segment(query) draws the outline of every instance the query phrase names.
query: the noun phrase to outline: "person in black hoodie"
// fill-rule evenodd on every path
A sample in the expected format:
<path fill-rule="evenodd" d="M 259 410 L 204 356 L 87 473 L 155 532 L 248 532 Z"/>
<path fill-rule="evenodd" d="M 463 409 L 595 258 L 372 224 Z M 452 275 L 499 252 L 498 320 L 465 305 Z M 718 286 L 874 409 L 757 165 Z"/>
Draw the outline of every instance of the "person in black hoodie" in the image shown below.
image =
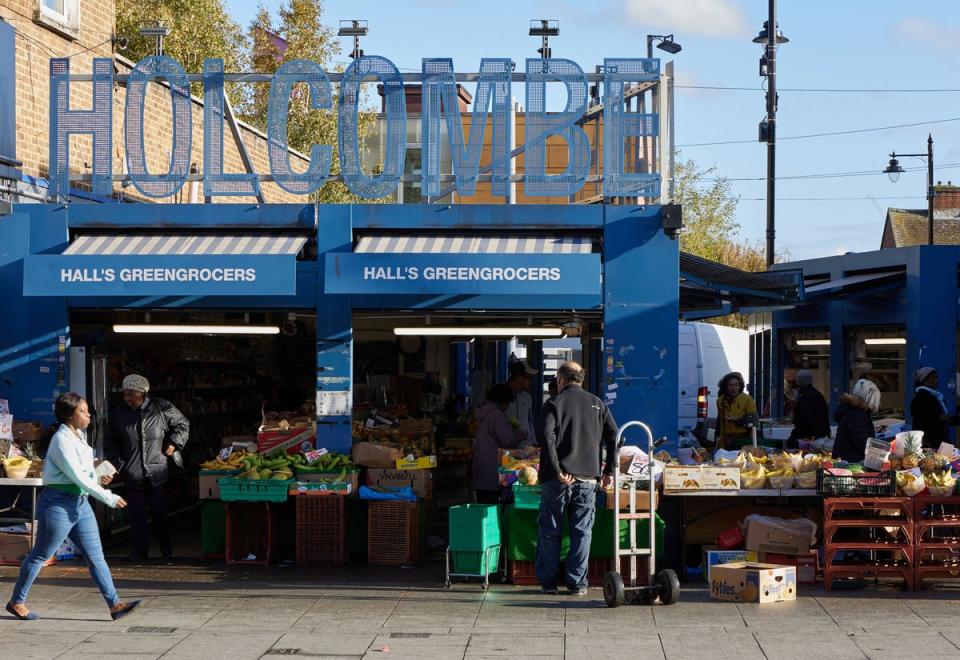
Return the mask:
<path fill-rule="evenodd" d="M 587 594 L 587 569 L 595 511 L 597 481 L 601 476 L 601 460 L 605 463 L 602 473 L 602 483 L 605 488 L 612 482 L 613 471 L 618 468 L 616 441 L 618 429 L 611 413 L 600 399 L 583 389 L 584 369 L 576 362 L 565 362 L 559 368 L 556 375 L 559 392 L 556 398 L 545 402 L 542 415 L 544 441 L 542 446 L 539 476 L 541 483 L 541 504 L 538 518 L 539 532 L 535 566 L 538 580 L 544 593 L 556 593 L 564 515 L 569 518 L 570 545 L 566 563 L 566 582 L 571 594 L 580 596 Z"/>
<path fill-rule="evenodd" d="M 170 535 L 166 520 L 167 506 L 164 487 L 169 477 L 169 461 L 178 459 L 189 437 L 189 423 L 182 413 L 169 401 L 148 395 L 150 387 L 148 380 L 143 376 L 132 374 L 124 378 L 122 386 L 124 403 L 110 411 L 107 432 L 107 455 L 117 463 L 124 485 L 133 540 L 133 545 L 129 560 L 140 561 L 148 558 L 149 536 L 146 513 L 149 509 L 163 558 L 171 558 L 173 550 Z"/>
<path fill-rule="evenodd" d="M 912 425 L 912 429 L 923 432 L 922 444 L 924 448 L 938 449 L 943 442 L 949 442 L 947 426 L 960 424 L 957 415 L 949 414 L 942 392 L 938 392 L 939 378 L 936 370 L 931 367 L 921 367 L 915 371 L 915 393 L 910 406 Z"/>
<path fill-rule="evenodd" d="M 867 439 L 874 436 L 875 431 L 871 415 L 879 410 L 880 392 L 875 384 L 865 379 L 860 379 L 855 384 L 851 392 L 841 395 L 839 405 L 834 414 L 834 419 L 838 424 L 832 453 L 834 458 L 857 463 L 864 461 Z"/>
<path fill-rule="evenodd" d="M 828 407 L 823 396 L 813 385 L 813 374 L 808 370 L 804 369 L 796 372 L 796 384 L 798 388 L 798 397 L 793 413 L 793 421 L 794 427 L 787 441 L 788 448 L 794 448 L 799 445 L 798 441 L 802 439 L 814 439 L 828 437 L 830 432 Z"/>

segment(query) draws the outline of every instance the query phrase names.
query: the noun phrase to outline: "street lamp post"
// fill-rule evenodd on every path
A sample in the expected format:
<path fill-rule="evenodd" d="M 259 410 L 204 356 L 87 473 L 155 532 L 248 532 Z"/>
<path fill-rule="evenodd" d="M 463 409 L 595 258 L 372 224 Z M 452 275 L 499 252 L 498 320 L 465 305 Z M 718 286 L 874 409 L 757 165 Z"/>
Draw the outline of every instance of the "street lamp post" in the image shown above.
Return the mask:
<path fill-rule="evenodd" d="M 927 159 L 927 190 L 928 212 L 928 245 L 934 245 L 934 201 L 935 193 L 933 179 L 934 164 L 933 143 L 932 134 L 928 134 L 927 154 L 898 154 L 891 151 L 889 164 L 884 171 L 888 176 L 891 182 L 896 183 L 904 171 L 896 157 L 918 157 Z"/>
<path fill-rule="evenodd" d="M 774 262 L 775 250 L 775 152 L 777 99 L 776 84 L 776 53 L 778 45 L 789 41 L 779 30 L 776 18 L 776 0 L 768 0 L 768 20 L 759 34 L 753 39 L 753 43 L 764 44 L 764 54 L 760 60 L 760 75 L 767 78 L 766 105 L 767 116 L 760 124 L 759 141 L 767 143 L 766 256 L 766 261 L 768 269 Z"/>

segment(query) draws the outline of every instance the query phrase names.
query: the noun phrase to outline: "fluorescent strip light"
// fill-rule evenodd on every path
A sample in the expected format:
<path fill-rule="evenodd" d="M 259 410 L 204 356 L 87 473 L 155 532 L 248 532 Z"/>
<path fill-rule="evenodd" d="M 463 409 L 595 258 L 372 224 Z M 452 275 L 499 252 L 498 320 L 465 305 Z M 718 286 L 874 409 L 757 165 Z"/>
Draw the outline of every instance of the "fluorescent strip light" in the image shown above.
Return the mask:
<path fill-rule="evenodd" d="M 278 326 L 234 325 L 192 325 L 184 324 L 174 325 L 152 324 L 140 324 L 136 325 L 113 325 L 113 331 L 117 333 L 160 334 L 217 334 L 240 335 L 274 335 L 279 334 L 280 330 Z"/>
<path fill-rule="evenodd" d="M 481 336 L 504 337 L 524 336 L 559 337 L 563 335 L 562 328 L 526 326 L 522 327 L 394 327 L 394 334 L 398 336 Z"/>
<path fill-rule="evenodd" d="M 795 342 L 797 346 L 812 347 L 821 347 L 830 346 L 831 343 L 829 339 L 797 339 Z"/>
<path fill-rule="evenodd" d="M 906 345 L 907 341 L 906 338 L 900 337 L 883 337 L 879 338 L 865 338 L 863 342 L 867 345 Z"/>

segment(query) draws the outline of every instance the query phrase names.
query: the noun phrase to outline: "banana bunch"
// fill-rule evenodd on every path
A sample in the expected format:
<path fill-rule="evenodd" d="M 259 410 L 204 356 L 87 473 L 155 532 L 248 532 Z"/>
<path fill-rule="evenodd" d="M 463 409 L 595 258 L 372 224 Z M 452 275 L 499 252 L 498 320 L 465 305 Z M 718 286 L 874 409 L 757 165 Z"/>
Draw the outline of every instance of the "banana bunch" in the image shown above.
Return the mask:
<path fill-rule="evenodd" d="M 227 460 L 223 460 L 218 457 L 200 464 L 200 468 L 208 470 L 234 470 L 243 469 L 243 460 L 247 455 L 245 451 L 241 451 L 232 453 Z"/>
<path fill-rule="evenodd" d="M 348 470 L 353 468 L 353 464 L 350 456 L 346 454 L 340 454 L 336 452 L 328 452 L 316 460 L 311 463 L 306 463 L 302 462 L 296 464 L 297 472 L 307 474 L 333 472 L 340 470 Z M 302 458 L 299 454 L 296 458 Z"/>
<path fill-rule="evenodd" d="M 303 457 L 297 456 L 289 456 L 285 453 L 268 459 L 258 454 L 250 454 L 242 457 L 240 469 L 244 471 L 235 478 L 241 479 L 256 480 L 279 480 L 287 481 L 293 478 L 293 466 L 298 463 L 297 459 Z"/>

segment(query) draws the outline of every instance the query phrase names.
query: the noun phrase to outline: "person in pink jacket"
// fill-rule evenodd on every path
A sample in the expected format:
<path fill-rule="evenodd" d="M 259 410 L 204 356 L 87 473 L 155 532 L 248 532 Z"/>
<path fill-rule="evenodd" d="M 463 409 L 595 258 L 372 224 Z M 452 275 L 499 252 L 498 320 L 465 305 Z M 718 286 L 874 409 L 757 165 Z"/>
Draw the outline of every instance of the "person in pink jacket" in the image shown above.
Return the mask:
<path fill-rule="evenodd" d="M 491 387 L 486 400 L 475 413 L 478 424 L 474 446 L 472 469 L 472 479 L 477 503 L 486 504 L 499 504 L 500 489 L 498 469 L 502 449 L 515 448 L 523 442 L 526 436 L 510 422 L 505 410 L 516 397 L 509 385 L 501 384 Z"/>

